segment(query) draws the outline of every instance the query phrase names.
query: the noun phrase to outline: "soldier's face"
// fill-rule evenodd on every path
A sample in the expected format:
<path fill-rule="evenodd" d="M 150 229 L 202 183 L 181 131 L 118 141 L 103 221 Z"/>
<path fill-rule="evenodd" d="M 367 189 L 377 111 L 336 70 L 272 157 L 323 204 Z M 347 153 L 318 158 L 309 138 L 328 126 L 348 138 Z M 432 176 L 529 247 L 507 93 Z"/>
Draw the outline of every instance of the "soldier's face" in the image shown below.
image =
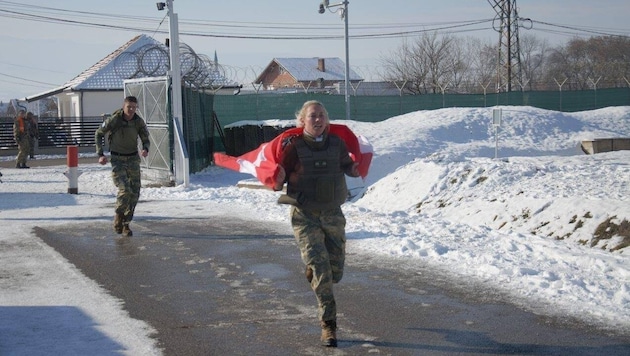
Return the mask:
<path fill-rule="evenodd" d="M 325 111 L 323 109 L 320 105 L 315 104 L 308 107 L 305 112 L 305 117 L 303 118 L 304 126 L 304 130 L 309 134 L 315 137 L 321 136 L 323 134 L 328 122 Z"/>
<path fill-rule="evenodd" d="M 130 120 L 134 115 L 137 109 L 137 103 L 129 102 L 125 102 L 123 107 L 123 111 L 127 120 Z"/>

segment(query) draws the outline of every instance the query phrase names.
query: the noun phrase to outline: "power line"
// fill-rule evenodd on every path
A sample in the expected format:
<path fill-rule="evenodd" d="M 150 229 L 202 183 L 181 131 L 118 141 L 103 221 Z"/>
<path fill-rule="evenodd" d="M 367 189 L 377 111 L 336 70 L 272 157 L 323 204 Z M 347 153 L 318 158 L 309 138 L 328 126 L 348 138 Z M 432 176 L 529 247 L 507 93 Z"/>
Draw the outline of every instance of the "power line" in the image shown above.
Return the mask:
<path fill-rule="evenodd" d="M 180 24 L 183 28 L 181 35 L 199 37 L 258 40 L 326 40 L 343 38 L 338 35 L 312 35 L 312 30 L 338 32 L 339 26 L 316 24 L 294 23 L 245 22 L 239 21 L 180 20 Z M 0 4 L 15 10 L 0 9 L 0 16 L 17 19 L 60 24 L 149 33 L 167 33 L 167 31 L 155 31 L 156 24 L 159 20 L 153 17 L 133 16 L 125 14 L 111 14 L 72 10 L 43 6 L 23 4 L 9 1 L 0 1 Z M 466 29 L 467 26 L 476 26 L 493 20 L 468 20 L 455 22 L 413 23 L 381 23 L 353 24 L 351 28 L 355 34 L 349 37 L 356 39 L 371 39 L 403 37 L 420 33 L 445 31 L 462 33 L 480 31 L 491 28 L 474 28 Z M 530 20 L 535 24 L 560 28 L 568 35 L 590 34 L 608 36 L 622 36 L 630 30 L 597 30 L 589 27 L 557 24 L 542 21 Z M 82 20 L 88 17 L 109 21 L 109 24 L 76 20 L 77 15 L 81 15 Z M 388 29 L 401 29 L 400 31 L 382 32 Z M 308 34 L 296 34 L 295 31 L 307 31 Z M 132 21 L 134 25 L 125 25 L 120 23 Z M 14 9 L 26 9 L 30 12 L 18 11 Z M 138 23 L 146 23 L 147 27 L 138 25 Z M 422 28 L 417 30 L 407 30 L 410 28 Z M 362 33 L 356 34 L 357 31 L 368 31 Z M 186 31 L 187 26 L 192 29 Z M 208 32 L 208 28 L 215 29 Z M 63 16 L 72 16 L 64 19 Z"/>
<path fill-rule="evenodd" d="M 180 19 L 179 24 L 207 27 L 230 28 L 237 29 L 239 28 L 252 29 L 257 32 L 261 29 L 302 30 L 310 30 L 314 29 L 323 30 L 338 31 L 339 26 L 324 25 L 319 23 L 314 24 L 302 23 L 286 23 L 280 24 L 276 23 L 264 22 L 225 21 L 215 20 L 190 20 Z M 48 17 L 57 12 L 70 14 L 71 18 L 76 18 L 76 15 L 90 15 L 99 18 L 112 19 L 116 20 L 125 19 L 136 21 L 141 20 L 155 23 L 156 18 L 152 17 L 132 16 L 121 14 L 110 14 L 54 8 L 34 5 L 29 5 L 6 1 L 0 1 L 0 4 L 9 4 L 16 8 L 31 8 L 48 10 L 50 11 L 39 11 L 44 15 L 35 15 L 39 12 L 27 13 L 19 12 L 24 15 Z M 469 22 L 474 22 L 478 20 L 465 20 L 456 22 L 450 21 L 445 22 L 413 23 L 387 23 L 377 24 L 373 23 L 357 24 L 352 25 L 353 30 L 384 28 L 430 27 L 441 26 L 456 25 Z M 72 21 L 56 17 L 60 21 Z M 9 11 L 17 12 L 15 9 Z"/>
<path fill-rule="evenodd" d="M 52 72 L 63 74 L 67 74 L 67 73 L 62 71 L 58 71 L 48 68 L 41 68 L 29 66 L 18 64 L 2 61 L 0 61 L 1 64 L 4 64 L 12 66 L 24 68 L 28 69 L 32 69 L 41 71 Z"/>
<path fill-rule="evenodd" d="M 72 20 L 55 18 L 53 17 L 36 15 L 17 12 L 8 10 L 0 9 L 0 13 L 5 12 L 10 14 L 10 16 L 3 16 L 5 17 L 42 22 L 55 23 L 59 23 L 71 25 L 79 25 L 89 27 L 96 27 L 112 29 L 129 30 L 144 32 L 150 32 L 146 29 L 144 29 L 135 27 L 121 26 L 93 23 L 81 21 Z"/>
<path fill-rule="evenodd" d="M 15 76 L 3 73 L 0 73 L 0 75 L 12 78 L 30 82 L 40 84 L 48 85 L 52 85 L 53 86 L 58 84 L 56 84 L 49 83 L 37 81 Z"/>
<path fill-rule="evenodd" d="M 343 36 L 333 35 L 312 35 L 312 30 L 339 32 L 339 26 L 316 24 L 294 23 L 281 23 L 208 20 L 179 20 L 183 28 L 182 35 L 200 37 L 258 40 L 320 40 L 339 39 Z M 111 14 L 73 10 L 43 6 L 25 4 L 9 1 L 0 1 L 5 8 L 0 10 L 0 16 L 17 19 L 51 23 L 149 33 L 167 33 L 167 31 L 155 31 L 156 23 L 160 20 L 153 17 L 147 17 L 124 14 Z M 471 32 L 484 30 L 484 28 L 477 28 L 465 29 L 466 26 L 475 26 L 492 20 L 467 20 L 456 22 L 414 23 L 380 23 L 354 24 L 350 27 L 355 34 L 350 36 L 354 39 L 372 39 L 402 37 L 427 32 L 436 32 L 454 29 L 459 29 L 451 32 Z M 533 23 L 563 29 L 569 35 L 590 34 L 608 36 L 625 36 L 630 30 L 618 29 L 599 30 L 582 26 L 555 24 L 547 22 L 531 20 Z M 90 18 L 106 20 L 109 24 L 76 20 L 78 14 L 83 19 Z M 388 29 L 399 29 L 401 31 L 381 32 Z M 305 31 L 309 34 L 296 34 L 295 31 Z M 132 21 L 133 25 L 125 25 L 120 23 Z M 137 25 L 145 22 L 147 27 Z M 194 28 L 204 28 L 207 30 L 194 30 Z M 417 30 L 407 30 L 410 28 L 422 28 Z M 355 33 L 358 31 L 369 31 L 366 33 Z M 29 12 L 17 11 L 24 8 Z M 217 30 L 207 31 L 208 27 Z M 228 31 L 217 31 L 223 29 Z M 190 26 L 190 30 L 185 29 Z"/>
<path fill-rule="evenodd" d="M 186 36 L 263 40 L 319 40 L 338 39 L 342 37 L 338 35 L 312 35 L 313 30 L 338 32 L 338 26 L 332 26 L 317 24 L 291 23 L 285 24 L 274 24 L 262 22 L 215 21 L 195 20 L 180 20 L 180 25 L 185 28 L 179 33 Z M 147 17 L 108 14 L 52 8 L 43 6 L 25 5 L 7 1 L 0 1 L 0 5 L 9 4 L 12 9 L 0 9 L 0 16 L 24 20 L 80 26 L 99 27 L 110 29 L 137 31 L 148 33 L 167 33 L 167 31 L 154 31 L 156 19 Z M 468 21 L 451 22 L 386 24 L 357 24 L 352 26 L 353 31 L 367 30 L 371 32 L 352 36 L 354 38 L 386 38 L 407 36 L 413 34 L 474 25 L 492 20 L 466 20 Z M 118 22 L 105 24 L 101 23 L 76 20 L 77 14 L 84 18 L 88 15 L 103 19 L 114 20 Z M 191 27 L 203 28 L 224 29 L 230 31 L 204 31 L 184 30 L 187 25 Z M 402 29 L 409 28 L 422 28 L 422 30 L 403 30 L 396 32 L 374 32 L 374 30 L 394 29 L 396 28 Z M 120 25 L 121 20 L 133 20 L 134 26 Z M 139 20 L 146 22 L 151 27 L 137 26 Z M 306 31 L 309 34 L 295 34 L 295 30 Z M 26 12 L 18 8 L 36 9 L 34 11 Z M 58 17 L 65 14 L 70 14 L 73 18 Z M 279 33 L 261 33 L 261 29 L 266 32 L 275 31 Z"/>
<path fill-rule="evenodd" d="M 627 35 L 620 34 L 623 32 L 630 33 L 630 30 L 622 31 L 623 30 L 615 31 L 619 33 L 610 32 L 616 30 L 609 29 L 605 31 L 603 30 L 596 30 L 596 28 L 590 27 L 579 27 L 571 25 L 565 25 L 549 23 L 550 22 L 539 21 L 531 19 L 532 23 L 544 25 L 548 26 L 562 29 L 567 30 L 577 31 L 593 35 L 608 36 L 618 36 L 627 37 Z"/>
<path fill-rule="evenodd" d="M 75 25 L 91 27 L 98 27 L 111 29 L 140 31 L 138 32 L 168 33 L 168 31 L 156 29 L 152 31 L 148 28 L 132 27 L 115 25 L 92 23 L 81 21 L 55 18 L 55 17 L 37 15 L 7 10 L 0 9 L 0 18 L 2 11 L 11 15 L 6 17 L 42 22 L 59 23 L 69 25 Z M 226 38 L 233 39 L 274 40 L 320 40 L 339 39 L 344 37 L 339 35 L 271 35 L 267 34 L 255 35 L 240 35 L 229 33 L 206 33 L 198 32 L 180 31 L 180 35 L 184 35 L 196 37 Z M 406 31 L 366 34 L 351 35 L 350 38 L 357 39 L 402 37 L 420 33 L 440 31 L 459 28 L 476 25 L 493 21 L 490 19 L 479 20 L 456 23 L 451 25 L 426 29 Z M 475 31 L 482 29 L 472 29 Z"/>

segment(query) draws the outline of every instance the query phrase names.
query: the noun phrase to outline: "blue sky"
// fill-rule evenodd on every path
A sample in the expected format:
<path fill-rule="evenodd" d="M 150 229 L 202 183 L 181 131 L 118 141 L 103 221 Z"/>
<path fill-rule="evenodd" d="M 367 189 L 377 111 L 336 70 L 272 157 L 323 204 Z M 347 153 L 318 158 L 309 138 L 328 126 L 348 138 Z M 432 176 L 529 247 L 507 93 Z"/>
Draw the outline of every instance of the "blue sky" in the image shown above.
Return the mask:
<path fill-rule="evenodd" d="M 167 11 L 158 11 L 154 1 L 126 0 L 93 1 L 75 0 L 60 0 L 53 2 L 41 0 L 0 1 L 0 100 L 23 97 L 39 93 L 63 84 L 107 55 L 136 35 L 143 33 L 164 41 L 168 27 Z M 236 80 L 254 76 L 275 57 L 338 57 L 344 59 L 343 22 L 337 14 L 317 12 L 320 0 L 245 0 L 237 1 L 175 0 L 173 4 L 180 21 L 180 31 L 202 35 L 182 35 L 179 40 L 189 45 L 198 53 L 213 57 L 216 50 L 220 64 L 227 66 Z M 349 0 L 350 65 L 367 77 L 377 75 L 380 60 L 397 49 L 405 37 L 412 38 L 422 31 L 451 27 L 457 31 L 456 36 L 473 36 L 492 43 L 498 40 L 498 33 L 493 30 L 491 20 L 497 14 L 488 0 L 443 0 L 439 1 L 403 0 L 386 1 L 366 0 Z M 630 35 L 630 25 L 627 20 L 630 3 L 624 0 L 603 0 L 595 2 L 584 0 L 517 0 L 520 17 L 535 20 L 533 28 L 520 33 L 549 39 L 552 44 L 563 43 L 575 35 L 588 36 L 587 32 Z M 381 36 L 353 40 L 353 35 Z M 328 39 L 304 39 L 322 36 L 337 37 Z M 303 39 L 270 39 L 295 36 Z M 476 25 L 464 24 L 484 20 L 489 20 Z M 382 37 L 383 34 L 398 34 L 405 32 L 411 33 Z M 227 38 L 221 36 L 234 36 L 250 38 Z M 572 27 L 567 30 L 556 25 Z M 133 28 L 124 31 L 118 27 Z M 35 21 L 32 15 L 39 16 Z"/>

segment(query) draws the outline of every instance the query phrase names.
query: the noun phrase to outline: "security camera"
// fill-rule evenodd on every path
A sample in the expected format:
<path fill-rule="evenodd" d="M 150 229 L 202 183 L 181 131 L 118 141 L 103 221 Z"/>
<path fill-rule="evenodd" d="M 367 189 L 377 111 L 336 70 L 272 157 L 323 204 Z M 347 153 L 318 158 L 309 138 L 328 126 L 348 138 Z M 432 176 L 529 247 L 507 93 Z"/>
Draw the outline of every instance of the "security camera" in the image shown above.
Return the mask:
<path fill-rule="evenodd" d="M 318 9 L 319 14 L 324 14 L 325 12 L 325 8 L 323 4 L 323 3 L 319 5 L 319 11 Z"/>
<path fill-rule="evenodd" d="M 157 2 L 156 4 L 158 12 L 159 11 L 165 10 L 164 9 L 166 5 L 166 3 L 164 2 Z"/>

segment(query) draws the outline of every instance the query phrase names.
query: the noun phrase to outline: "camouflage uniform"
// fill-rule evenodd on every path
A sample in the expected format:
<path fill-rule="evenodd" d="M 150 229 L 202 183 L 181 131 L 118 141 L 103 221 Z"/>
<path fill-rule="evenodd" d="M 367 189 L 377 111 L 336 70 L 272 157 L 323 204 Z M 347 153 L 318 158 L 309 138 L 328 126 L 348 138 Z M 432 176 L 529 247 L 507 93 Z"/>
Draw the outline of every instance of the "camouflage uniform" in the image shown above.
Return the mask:
<path fill-rule="evenodd" d="M 291 204 L 290 217 L 295 237 L 301 253 L 301 257 L 307 268 L 307 276 L 318 301 L 318 317 L 322 323 L 331 322 L 336 324 L 336 305 L 333 292 L 333 285 L 342 279 L 345 259 L 345 229 L 346 221 L 341 206 L 347 198 L 347 190 L 344 174 L 351 175 L 353 162 L 349 155 L 344 142 L 339 137 L 325 133 L 323 140 L 317 141 L 307 135 L 288 137 L 280 163 L 286 172 L 287 186 L 287 195 L 280 197 L 279 202 Z"/>
<path fill-rule="evenodd" d="M 313 277 L 311 281 L 311 287 L 315 293 L 318 303 L 318 316 L 321 321 L 336 320 L 337 311 L 333 291 L 333 283 L 337 283 L 342 279 L 345 257 L 345 227 L 346 221 L 340 207 L 328 210 L 318 211 L 310 211 L 292 206 L 290 212 L 291 222 L 296 240 L 300 249 L 302 261 L 313 271 Z"/>
<path fill-rule="evenodd" d="M 30 158 L 34 158 L 35 152 L 35 147 L 38 141 L 39 137 L 38 126 L 37 121 L 31 112 L 28 112 L 26 117 L 29 125 L 29 154 Z"/>
<path fill-rule="evenodd" d="M 135 114 L 130 121 L 125 120 L 123 110 L 119 109 L 107 119 L 95 133 L 96 151 L 99 156 L 103 156 L 103 138 L 108 135 L 112 169 L 112 179 L 118 190 L 115 208 L 115 213 L 123 217 L 127 224 L 133 219 L 134 211 L 140 197 L 141 181 L 140 158 L 138 154 L 138 137 L 142 144 L 142 149 L 149 151 L 149 135 L 146 124 L 140 116 Z"/>
<path fill-rule="evenodd" d="M 140 158 L 138 155 L 126 157 L 111 155 L 112 174 L 112 178 L 115 185 L 118 189 L 117 197 L 115 207 L 115 213 L 124 216 L 126 222 L 132 221 L 135 209 L 139 199 L 141 186 L 140 163 Z"/>
<path fill-rule="evenodd" d="M 16 159 L 16 168 L 28 168 L 26 164 L 30 149 L 29 140 L 29 126 L 26 118 L 25 117 L 26 114 L 25 111 L 21 110 L 15 120 L 13 127 L 13 131 L 14 139 L 18 146 L 18 153 Z"/>

